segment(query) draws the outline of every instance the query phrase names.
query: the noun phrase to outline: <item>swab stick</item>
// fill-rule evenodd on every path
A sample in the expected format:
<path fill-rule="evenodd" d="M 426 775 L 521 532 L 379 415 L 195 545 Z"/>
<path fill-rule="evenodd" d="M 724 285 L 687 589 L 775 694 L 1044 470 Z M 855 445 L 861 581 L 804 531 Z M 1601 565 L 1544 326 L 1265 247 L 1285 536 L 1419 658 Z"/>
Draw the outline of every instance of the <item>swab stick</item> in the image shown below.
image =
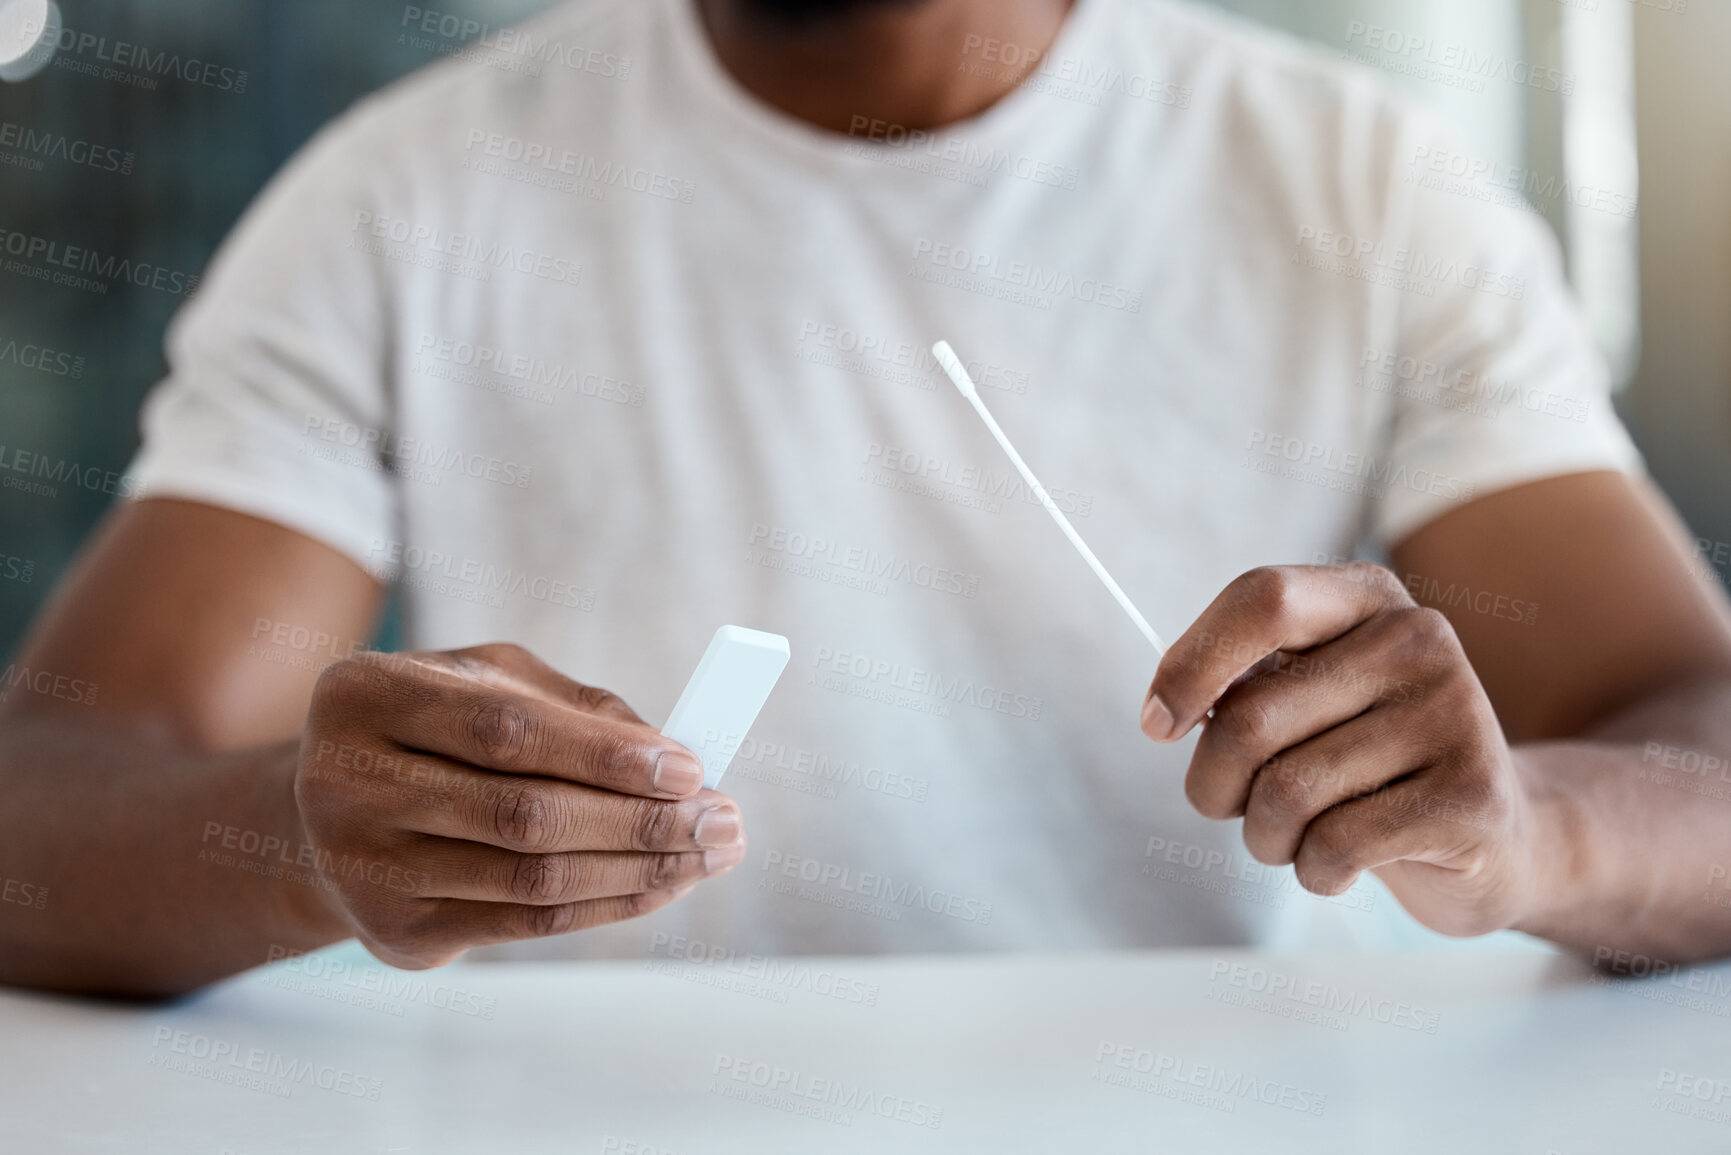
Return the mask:
<path fill-rule="evenodd" d="M 1158 635 L 1082 539 L 1023 460 L 984 404 L 972 379 L 947 341 L 939 341 L 932 349 L 935 358 L 963 397 L 967 399 L 1034 494 L 1104 586 L 1161 657 L 1167 648 Z"/>

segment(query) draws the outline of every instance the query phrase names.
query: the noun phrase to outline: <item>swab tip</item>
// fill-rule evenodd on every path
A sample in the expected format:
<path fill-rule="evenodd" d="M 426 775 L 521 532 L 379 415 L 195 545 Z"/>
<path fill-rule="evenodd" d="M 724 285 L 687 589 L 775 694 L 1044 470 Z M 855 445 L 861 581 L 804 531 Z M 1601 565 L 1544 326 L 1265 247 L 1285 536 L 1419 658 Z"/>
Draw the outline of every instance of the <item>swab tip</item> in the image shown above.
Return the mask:
<path fill-rule="evenodd" d="M 958 390 L 965 396 L 972 396 L 975 392 L 972 380 L 958 357 L 947 341 L 941 340 L 933 345 L 932 352 L 941 367 Z"/>

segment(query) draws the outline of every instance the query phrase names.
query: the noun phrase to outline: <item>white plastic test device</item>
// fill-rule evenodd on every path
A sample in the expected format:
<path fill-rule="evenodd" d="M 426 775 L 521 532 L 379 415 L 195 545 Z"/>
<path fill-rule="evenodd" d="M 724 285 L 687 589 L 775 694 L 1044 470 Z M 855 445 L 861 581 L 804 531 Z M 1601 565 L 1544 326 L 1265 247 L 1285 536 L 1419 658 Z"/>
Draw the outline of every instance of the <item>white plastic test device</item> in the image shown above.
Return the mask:
<path fill-rule="evenodd" d="M 786 637 L 726 624 L 717 630 L 661 731 L 697 754 L 704 766 L 704 787 L 716 788 L 791 657 Z"/>

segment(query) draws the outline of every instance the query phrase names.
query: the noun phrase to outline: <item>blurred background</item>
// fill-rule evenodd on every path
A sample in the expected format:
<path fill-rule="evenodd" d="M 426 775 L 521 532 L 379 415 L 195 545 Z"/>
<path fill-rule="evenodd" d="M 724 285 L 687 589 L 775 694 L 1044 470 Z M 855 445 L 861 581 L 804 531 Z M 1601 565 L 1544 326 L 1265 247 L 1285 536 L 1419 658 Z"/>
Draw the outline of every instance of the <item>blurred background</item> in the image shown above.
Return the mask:
<path fill-rule="evenodd" d="M 17 41 L 49 7 L 46 0 L 0 0 L 0 481 L 0 650 L 8 652 L 86 534 L 109 503 L 136 445 L 136 416 L 142 396 L 162 373 L 161 336 L 189 284 L 262 184 L 321 125 L 360 96 L 461 46 L 461 36 L 405 35 L 406 13 L 424 9 L 499 27 L 548 6 L 547 0 L 429 0 L 418 7 L 368 0 L 58 0 L 59 51 L 23 55 Z M 1386 71 L 1401 87 L 1450 116 L 1494 179 L 1530 201 L 1560 235 L 1574 282 L 1621 384 L 1619 404 L 1652 468 L 1697 535 L 1703 566 L 1725 571 L 1731 544 L 1731 72 L 1722 65 L 1731 37 L 1731 0 L 1221 0 L 1224 6 L 1313 40 L 1326 51 Z M 16 267 L 18 245 L 73 245 L 132 273 L 74 286 L 48 285 Z M 46 458 L 59 483 L 12 486 L 18 453 Z M 180 72 L 161 72 L 156 60 L 179 56 Z"/>

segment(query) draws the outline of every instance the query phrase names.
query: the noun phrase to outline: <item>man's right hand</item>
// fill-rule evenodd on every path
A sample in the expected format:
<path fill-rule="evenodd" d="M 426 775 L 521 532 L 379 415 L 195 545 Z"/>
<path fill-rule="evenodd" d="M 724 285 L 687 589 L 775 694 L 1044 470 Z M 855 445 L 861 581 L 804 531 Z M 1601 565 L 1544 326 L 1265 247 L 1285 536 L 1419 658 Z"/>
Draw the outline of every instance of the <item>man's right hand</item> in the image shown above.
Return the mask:
<path fill-rule="evenodd" d="M 439 653 L 363 654 L 327 667 L 314 693 L 300 750 L 294 797 L 335 917 L 383 962 L 412 970 L 445 964 L 471 947 L 569 932 L 651 913 L 743 860 L 745 845 L 740 810 L 727 796 L 701 788 L 702 765 L 690 751 L 650 727 L 614 694 L 567 679 L 518 646 L 503 644 Z"/>

